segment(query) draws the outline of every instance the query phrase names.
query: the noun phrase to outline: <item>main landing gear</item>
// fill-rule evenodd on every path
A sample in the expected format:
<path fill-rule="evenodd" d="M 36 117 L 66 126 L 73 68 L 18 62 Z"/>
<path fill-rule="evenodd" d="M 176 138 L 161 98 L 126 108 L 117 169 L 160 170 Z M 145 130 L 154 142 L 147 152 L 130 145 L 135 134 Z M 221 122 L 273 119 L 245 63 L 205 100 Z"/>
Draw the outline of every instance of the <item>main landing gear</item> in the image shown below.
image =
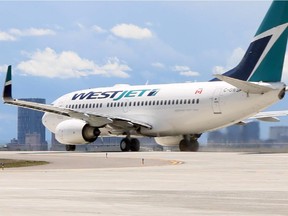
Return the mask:
<path fill-rule="evenodd" d="M 140 150 L 140 141 L 138 139 L 134 138 L 130 138 L 126 137 L 127 138 L 123 138 L 120 143 L 120 147 L 121 151 L 125 152 L 130 151 L 136 152 Z M 76 149 L 76 145 L 65 145 L 66 149 L 66 151 L 75 151 Z"/>
<path fill-rule="evenodd" d="M 75 151 L 76 149 L 76 145 L 65 145 L 66 149 L 66 151 Z"/>
<path fill-rule="evenodd" d="M 183 135 L 183 139 L 180 141 L 179 146 L 180 151 L 185 151 L 194 152 L 198 151 L 199 147 L 199 144 L 198 139 L 201 135 L 202 134 L 198 134 L 194 135 Z"/>
<path fill-rule="evenodd" d="M 120 147 L 121 151 L 122 151 L 126 152 L 130 150 L 135 152 L 140 150 L 140 141 L 138 139 L 134 138 L 133 138 L 125 137 L 127 138 L 123 138 L 120 143 Z"/>

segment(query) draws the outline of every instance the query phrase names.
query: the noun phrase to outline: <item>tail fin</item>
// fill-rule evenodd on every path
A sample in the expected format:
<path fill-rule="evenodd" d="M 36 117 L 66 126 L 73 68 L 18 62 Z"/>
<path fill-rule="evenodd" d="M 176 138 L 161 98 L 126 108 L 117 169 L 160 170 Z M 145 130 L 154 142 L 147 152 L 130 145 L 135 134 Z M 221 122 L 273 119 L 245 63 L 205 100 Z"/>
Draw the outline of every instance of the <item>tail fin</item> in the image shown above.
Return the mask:
<path fill-rule="evenodd" d="M 9 65 L 7 71 L 4 87 L 3 93 L 3 97 L 4 101 L 7 100 L 13 99 L 12 98 L 12 72 L 11 67 L 13 66 Z"/>
<path fill-rule="evenodd" d="M 236 67 L 225 73 L 223 75 L 242 80 L 246 81 L 257 82 L 263 81 L 264 82 L 277 82 L 281 81 L 283 66 L 287 43 L 288 29 L 288 1 L 274 1 L 271 5 L 254 38 L 247 50 L 242 60 Z"/>

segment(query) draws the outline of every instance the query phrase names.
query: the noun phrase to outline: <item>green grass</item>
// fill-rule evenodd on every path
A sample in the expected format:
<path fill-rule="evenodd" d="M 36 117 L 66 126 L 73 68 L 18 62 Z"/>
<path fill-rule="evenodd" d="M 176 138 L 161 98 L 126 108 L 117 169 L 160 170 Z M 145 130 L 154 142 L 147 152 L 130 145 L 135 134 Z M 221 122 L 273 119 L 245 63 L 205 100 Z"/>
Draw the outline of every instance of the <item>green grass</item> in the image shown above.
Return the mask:
<path fill-rule="evenodd" d="M 22 160 L 6 159 L 1 159 L 0 157 L 0 171 L 2 168 L 2 163 L 4 163 L 4 168 L 13 168 L 22 167 L 35 166 L 48 164 L 48 162 L 44 161 L 38 161 Z"/>

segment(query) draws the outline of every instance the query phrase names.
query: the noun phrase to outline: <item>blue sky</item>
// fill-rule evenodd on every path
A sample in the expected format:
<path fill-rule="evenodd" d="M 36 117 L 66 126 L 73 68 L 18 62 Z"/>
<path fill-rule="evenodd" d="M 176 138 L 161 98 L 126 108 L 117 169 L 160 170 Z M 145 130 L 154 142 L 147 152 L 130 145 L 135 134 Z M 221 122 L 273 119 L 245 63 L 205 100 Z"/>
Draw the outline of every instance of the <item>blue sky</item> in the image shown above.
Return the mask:
<path fill-rule="evenodd" d="M 61 95 L 74 90 L 111 85 L 122 83 L 135 84 L 154 84 L 176 82 L 206 81 L 212 78 L 212 74 L 216 72 L 222 72 L 236 65 L 244 53 L 270 5 L 271 1 L 156 1 L 124 2 L 120 1 L 54 2 L 26 2 L 9 1 L 0 3 L 1 12 L 0 27 L 0 74 L 2 81 L 8 64 L 13 65 L 14 96 L 18 98 L 25 97 L 37 97 L 46 98 L 49 103 Z M 17 109 L 0 103 L 0 142 L 7 142 L 12 138 L 17 136 Z M 271 108 L 274 110 L 286 109 L 287 98 Z M 270 124 L 263 124 L 263 137 L 266 138 Z M 275 125 L 288 125 L 288 119 L 282 118 L 283 122 Z M 288 76 L 283 79 L 288 82 Z"/>

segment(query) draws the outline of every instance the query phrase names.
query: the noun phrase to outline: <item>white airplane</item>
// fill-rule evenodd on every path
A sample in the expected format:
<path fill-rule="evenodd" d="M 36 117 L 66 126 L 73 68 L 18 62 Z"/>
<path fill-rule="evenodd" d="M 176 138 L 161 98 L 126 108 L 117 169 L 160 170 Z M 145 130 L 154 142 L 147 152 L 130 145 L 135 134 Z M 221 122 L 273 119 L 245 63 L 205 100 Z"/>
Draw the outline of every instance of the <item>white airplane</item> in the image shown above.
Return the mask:
<path fill-rule="evenodd" d="M 43 124 L 53 133 L 59 142 L 66 145 L 66 150 L 71 151 L 75 150 L 76 145 L 86 144 L 94 141 L 100 136 L 124 136 L 120 143 L 121 151 L 139 151 L 139 140 L 135 137 L 142 136 L 155 137 L 156 142 L 165 146 L 179 145 L 180 151 L 197 151 L 199 146 L 197 139 L 204 133 L 231 125 L 245 123 L 246 119 L 255 119 L 267 121 L 278 121 L 278 116 L 288 115 L 288 111 L 262 112 L 261 111 L 282 99 L 285 95 L 286 85 L 281 80 L 284 59 L 287 43 L 288 27 L 288 1 L 274 1 L 271 6 L 257 32 L 240 63 L 233 69 L 221 75 L 217 74 L 215 79 L 208 82 L 134 86 L 126 85 L 118 85 L 111 87 L 88 89 L 72 92 L 60 97 L 50 105 L 41 104 L 13 99 L 12 94 L 12 87 L 11 66 L 8 67 L 3 95 L 4 103 L 41 111 L 45 112 L 42 119 Z"/>

